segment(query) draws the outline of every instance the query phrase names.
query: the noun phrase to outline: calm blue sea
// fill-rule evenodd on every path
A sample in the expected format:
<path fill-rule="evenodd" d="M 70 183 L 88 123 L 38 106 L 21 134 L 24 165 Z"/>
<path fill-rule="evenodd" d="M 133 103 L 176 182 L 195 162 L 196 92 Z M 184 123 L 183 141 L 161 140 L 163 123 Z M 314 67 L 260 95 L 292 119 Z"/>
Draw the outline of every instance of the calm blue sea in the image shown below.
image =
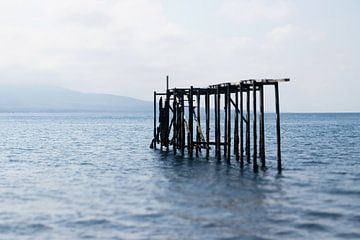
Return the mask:
<path fill-rule="evenodd" d="M 1 113 L 0 121 L 0 239 L 245 239 L 360 239 L 360 114 L 282 114 L 282 147 L 284 170 L 282 176 L 276 173 L 274 126 L 274 116 L 267 113 L 266 138 L 268 170 L 254 174 L 248 164 L 242 172 L 234 159 L 230 165 L 213 159 L 207 160 L 203 157 L 193 159 L 177 157 L 149 149 L 152 133 L 152 118 L 151 114 L 69 113 Z"/>

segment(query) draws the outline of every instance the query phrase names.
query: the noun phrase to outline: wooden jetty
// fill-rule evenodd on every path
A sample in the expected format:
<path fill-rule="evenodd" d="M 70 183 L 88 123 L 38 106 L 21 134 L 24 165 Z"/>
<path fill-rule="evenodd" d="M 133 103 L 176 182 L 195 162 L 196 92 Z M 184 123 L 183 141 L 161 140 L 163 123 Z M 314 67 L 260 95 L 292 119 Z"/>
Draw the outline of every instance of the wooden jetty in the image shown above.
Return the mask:
<path fill-rule="evenodd" d="M 221 160 L 222 156 L 229 164 L 232 156 L 240 163 L 240 167 L 244 168 L 244 162 L 251 163 L 251 145 L 252 147 L 252 161 L 253 171 L 258 172 L 259 164 L 262 169 L 266 168 L 265 149 L 264 86 L 273 86 L 275 91 L 276 134 L 277 144 L 277 169 L 280 174 L 282 169 L 281 152 L 281 140 L 279 94 L 279 83 L 291 81 L 287 78 L 281 79 L 254 79 L 244 80 L 234 83 L 222 83 L 203 88 L 169 88 L 169 78 L 167 77 L 167 88 L 165 93 L 154 92 L 154 122 L 153 139 L 150 147 L 155 149 L 159 147 L 161 151 L 169 151 L 170 145 L 174 154 L 185 155 L 185 148 L 189 157 L 193 157 L 194 150 L 197 157 L 204 153 L 206 157 L 210 158 L 210 150 L 213 146 L 216 159 Z M 210 131 L 212 126 L 215 131 Z M 201 121 L 202 116 L 205 120 Z"/>

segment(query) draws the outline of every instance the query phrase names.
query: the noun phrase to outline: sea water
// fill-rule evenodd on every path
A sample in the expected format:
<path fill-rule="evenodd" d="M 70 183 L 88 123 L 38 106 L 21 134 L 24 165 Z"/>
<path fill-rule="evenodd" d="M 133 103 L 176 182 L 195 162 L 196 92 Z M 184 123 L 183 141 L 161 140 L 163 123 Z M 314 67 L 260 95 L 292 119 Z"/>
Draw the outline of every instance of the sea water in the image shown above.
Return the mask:
<path fill-rule="evenodd" d="M 197 158 L 182 157 L 149 148 L 153 131 L 152 115 L 147 113 L 130 114 L 126 113 L 1 113 L 0 121 L 0 239 L 360 239 L 360 114 L 281 114 L 283 172 L 280 176 L 276 170 L 276 140 L 273 114 L 267 114 L 266 145 L 267 170 L 254 174 L 250 164 L 246 164 L 244 169 L 240 170 L 239 163 L 232 159 L 230 164 L 201 156 Z"/>

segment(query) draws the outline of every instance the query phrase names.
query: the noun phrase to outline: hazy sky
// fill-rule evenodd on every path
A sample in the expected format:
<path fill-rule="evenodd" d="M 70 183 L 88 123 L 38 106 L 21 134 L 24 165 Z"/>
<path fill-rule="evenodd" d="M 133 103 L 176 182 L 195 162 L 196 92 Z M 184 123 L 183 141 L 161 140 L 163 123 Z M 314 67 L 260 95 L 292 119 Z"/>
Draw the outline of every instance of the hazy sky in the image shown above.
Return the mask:
<path fill-rule="evenodd" d="M 360 1 L 354 0 L 271 1 L 223 0 L 102 0 L 0 0 L 0 83 L 33 84 L 43 84 L 59 86 L 87 92 L 109 93 L 151 100 L 153 90 L 163 90 L 165 85 L 165 75 L 169 74 L 171 78 L 170 86 L 206 86 L 212 83 L 234 81 L 250 78 L 269 78 L 290 77 L 292 82 L 281 85 L 282 111 L 360 111 Z"/>

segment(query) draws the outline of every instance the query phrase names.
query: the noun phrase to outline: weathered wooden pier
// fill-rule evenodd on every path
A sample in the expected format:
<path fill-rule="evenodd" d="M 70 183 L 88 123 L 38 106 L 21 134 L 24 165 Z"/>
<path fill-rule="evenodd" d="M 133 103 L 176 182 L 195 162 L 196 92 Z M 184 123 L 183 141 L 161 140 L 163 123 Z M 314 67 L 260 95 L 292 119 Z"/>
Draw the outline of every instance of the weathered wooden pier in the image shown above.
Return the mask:
<path fill-rule="evenodd" d="M 277 144 L 277 169 L 280 173 L 282 169 L 281 150 L 281 140 L 279 94 L 279 83 L 291 81 L 287 78 L 279 79 L 244 80 L 234 83 L 222 83 L 203 88 L 175 88 L 169 89 L 169 78 L 167 77 L 167 87 L 165 93 L 154 92 L 154 123 L 153 138 L 150 148 L 159 148 L 163 151 L 169 151 L 170 145 L 174 154 L 185 155 L 185 149 L 191 158 L 195 150 L 196 157 L 204 153 L 206 158 L 210 158 L 210 150 L 214 146 L 216 159 L 221 160 L 222 156 L 229 164 L 232 156 L 240 163 L 240 167 L 244 168 L 244 162 L 251 163 L 251 151 L 253 171 L 258 172 L 259 164 L 262 169 L 266 169 L 265 146 L 264 90 L 265 86 L 273 86 L 275 91 L 276 134 Z M 201 126 L 205 125 L 205 132 Z M 202 116 L 206 119 L 201 121 Z M 214 131 L 210 131 L 213 126 Z"/>

